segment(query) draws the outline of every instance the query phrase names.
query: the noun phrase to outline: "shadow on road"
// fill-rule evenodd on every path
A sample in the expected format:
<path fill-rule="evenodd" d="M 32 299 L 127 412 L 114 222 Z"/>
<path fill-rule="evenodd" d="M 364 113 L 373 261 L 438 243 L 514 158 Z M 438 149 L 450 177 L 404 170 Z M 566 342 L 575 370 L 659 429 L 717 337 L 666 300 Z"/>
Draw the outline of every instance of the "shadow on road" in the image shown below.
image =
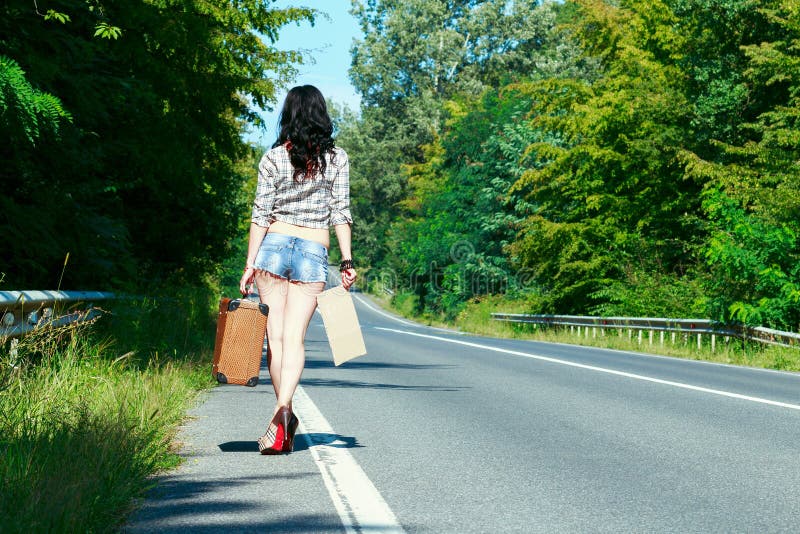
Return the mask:
<path fill-rule="evenodd" d="M 272 474 L 212 480 L 191 480 L 166 477 L 150 493 L 151 497 L 140 510 L 133 514 L 131 523 L 121 528 L 121 532 L 130 533 L 154 532 L 182 534 L 188 531 L 195 533 L 240 532 L 301 533 L 314 532 L 324 533 L 333 532 L 342 533 L 344 528 L 336 515 L 303 514 L 281 509 L 275 504 L 259 500 L 230 498 L 238 492 L 247 492 L 251 485 L 267 484 L 280 485 L 281 481 L 294 480 L 319 476 L 313 472 L 287 474 Z M 263 511 L 264 507 L 275 508 L 273 521 L 252 521 L 253 511 Z"/>
<path fill-rule="evenodd" d="M 223 452 L 259 452 L 258 443 L 254 440 L 252 441 L 231 441 L 219 444 L 218 447 Z"/>
<path fill-rule="evenodd" d="M 309 449 L 308 443 L 315 445 L 326 445 L 337 448 L 361 448 L 364 446 L 359 444 L 357 438 L 328 433 L 307 433 L 305 434 L 297 434 L 295 439 L 294 452 L 304 451 Z M 231 441 L 222 443 L 218 445 L 219 449 L 223 452 L 250 452 L 259 453 L 258 442 L 254 440 L 252 441 Z"/>
<path fill-rule="evenodd" d="M 305 387 L 357 388 L 362 389 L 396 390 L 405 391 L 429 391 L 452 392 L 465 390 L 471 388 L 459 386 L 414 385 L 376 383 L 350 380 L 330 379 L 318 379 L 310 378 L 301 380 L 301 385 Z M 275 394 L 271 391 L 267 393 Z"/>
<path fill-rule="evenodd" d="M 454 365 L 407 364 L 401 363 L 370 362 L 356 361 L 350 361 L 339 367 L 342 369 L 362 369 L 366 370 L 383 369 L 420 370 L 445 369 L 454 368 Z M 335 366 L 331 359 L 318 359 L 306 358 L 305 369 L 317 369 L 334 368 Z"/>
<path fill-rule="evenodd" d="M 295 439 L 294 452 L 309 450 L 308 442 L 313 445 L 325 445 L 336 448 L 363 448 L 363 445 L 359 444 L 357 438 L 348 436 L 343 436 L 338 434 L 324 433 L 308 433 L 304 434 L 298 434 Z"/>

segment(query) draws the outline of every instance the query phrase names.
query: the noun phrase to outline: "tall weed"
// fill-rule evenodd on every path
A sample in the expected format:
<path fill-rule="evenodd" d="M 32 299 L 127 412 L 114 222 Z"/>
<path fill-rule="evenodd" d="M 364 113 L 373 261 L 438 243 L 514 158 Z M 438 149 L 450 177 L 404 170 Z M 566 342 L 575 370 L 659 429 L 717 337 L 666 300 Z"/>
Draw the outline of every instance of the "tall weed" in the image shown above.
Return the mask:
<path fill-rule="evenodd" d="M 199 290 L 193 297 L 167 303 L 143 299 L 118 303 L 98 325 L 75 325 L 58 330 L 38 330 L 22 338 L 12 351 L 6 342 L 0 354 L 3 377 L 0 387 L 0 532 L 46 531 L 69 532 L 110 532 L 118 530 L 133 503 L 150 486 L 149 475 L 177 464 L 179 459 L 172 449 L 174 434 L 197 390 L 210 385 L 208 360 L 213 341 L 213 325 Z"/>

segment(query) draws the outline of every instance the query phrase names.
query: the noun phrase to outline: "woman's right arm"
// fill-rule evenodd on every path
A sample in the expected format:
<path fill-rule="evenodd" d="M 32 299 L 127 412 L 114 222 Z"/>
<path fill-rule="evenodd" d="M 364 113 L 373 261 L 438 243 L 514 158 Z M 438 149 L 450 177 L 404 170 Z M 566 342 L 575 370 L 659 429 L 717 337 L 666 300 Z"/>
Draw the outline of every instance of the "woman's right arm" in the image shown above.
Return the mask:
<path fill-rule="evenodd" d="M 251 222 L 249 236 L 248 252 L 244 272 L 240 281 L 240 291 L 243 296 L 248 294 L 247 286 L 253 283 L 255 272 L 255 268 L 254 264 L 262 241 L 267 233 L 268 228 L 260 226 L 258 224 Z"/>
<path fill-rule="evenodd" d="M 277 170 L 273 161 L 265 154 L 259 163 L 258 182 L 252 213 L 249 236 L 248 249 L 244 272 L 240 281 L 240 291 L 243 295 L 247 295 L 247 286 L 253 282 L 255 271 L 254 264 L 261 244 L 268 230 L 274 205 L 276 189 L 274 179 Z"/>

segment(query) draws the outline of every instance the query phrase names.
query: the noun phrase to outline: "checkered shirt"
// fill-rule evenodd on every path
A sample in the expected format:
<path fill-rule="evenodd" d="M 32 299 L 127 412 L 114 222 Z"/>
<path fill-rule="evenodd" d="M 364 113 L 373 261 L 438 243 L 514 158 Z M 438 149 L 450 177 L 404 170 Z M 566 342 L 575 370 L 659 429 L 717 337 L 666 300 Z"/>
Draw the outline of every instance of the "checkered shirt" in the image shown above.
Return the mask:
<path fill-rule="evenodd" d="M 318 175 L 311 179 L 303 179 L 299 182 L 293 178 L 293 169 L 287 149 L 282 145 L 269 150 L 259 162 L 258 183 L 252 213 L 252 222 L 266 228 L 274 221 L 281 221 L 296 225 L 313 228 L 326 228 L 333 225 L 352 223 L 349 194 L 349 163 L 347 154 L 343 149 L 335 147 L 332 154 L 326 154 L 327 169 L 324 175 Z"/>

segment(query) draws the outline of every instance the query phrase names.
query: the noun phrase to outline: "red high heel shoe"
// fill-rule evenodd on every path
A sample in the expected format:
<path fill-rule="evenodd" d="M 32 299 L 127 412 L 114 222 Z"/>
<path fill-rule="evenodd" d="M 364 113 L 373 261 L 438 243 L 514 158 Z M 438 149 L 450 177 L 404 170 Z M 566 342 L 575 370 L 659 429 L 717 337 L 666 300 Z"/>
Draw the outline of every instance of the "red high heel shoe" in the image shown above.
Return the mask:
<path fill-rule="evenodd" d="M 289 438 L 290 434 L 290 423 L 293 415 L 291 411 L 288 407 L 281 407 L 275 415 L 265 434 L 258 439 L 259 451 L 264 455 L 275 455 L 284 452 L 291 452 L 292 448 L 292 442 Z"/>

